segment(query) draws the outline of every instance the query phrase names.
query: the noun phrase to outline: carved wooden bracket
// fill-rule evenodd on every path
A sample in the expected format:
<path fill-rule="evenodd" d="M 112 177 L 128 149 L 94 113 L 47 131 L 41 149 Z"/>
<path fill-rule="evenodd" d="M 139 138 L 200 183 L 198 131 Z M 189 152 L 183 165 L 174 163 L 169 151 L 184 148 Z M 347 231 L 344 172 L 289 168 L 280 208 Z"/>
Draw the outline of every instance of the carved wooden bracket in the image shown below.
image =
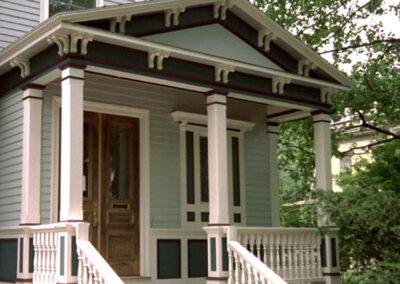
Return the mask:
<path fill-rule="evenodd" d="M 277 38 L 277 36 L 273 33 L 270 31 L 266 29 L 262 30 L 261 29 L 258 33 L 258 46 L 260 47 L 264 47 L 264 51 L 268 52 L 270 49 L 270 44 L 272 40 L 276 40 Z"/>
<path fill-rule="evenodd" d="M 185 7 L 179 7 L 177 8 L 176 8 L 165 11 L 165 27 L 170 27 L 171 25 L 171 23 L 175 26 L 179 25 L 179 15 L 184 12 L 185 12 Z M 172 17 L 172 22 L 171 20 Z"/>
<path fill-rule="evenodd" d="M 11 67 L 16 67 L 20 68 L 21 72 L 20 76 L 23 78 L 27 77 L 30 73 L 30 65 L 29 60 L 20 58 L 14 58 L 10 63 Z"/>
<path fill-rule="evenodd" d="M 93 36 L 85 33 L 77 32 L 78 33 L 71 34 L 70 47 L 70 52 L 75 53 L 79 53 L 78 50 L 78 44 L 79 40 L 81 41 L 80 48 L 80 54 L 85 55 L 87 54 L 87 48 L 88 42 L 92 41 L 93 40 Z"/>
<path fill-rule="evenodd" d="M 291 83 L 291 79 L 289 78 L 281 77 L 277 77 L 272 79 L 272 92 L 275 93 L 283 94 L 284 92 L 284 86 L 285 84 L 289 84 Z"/>
<path fill-rule="evenodd" d="M 148 52 L 148 67 L 151 68 L 157 68 L 157 70 L 162 70 L 163 68 L 163 61 L 164 59 L 169 57 L 169 53 L 165 51 L 161 50 L 153 50 Z"/>
<path fill-rule="evenodd" d="M 116 32 L 117 30 L 117 24 L 118 26 L 118 32 L 122 34 L 126 33 L 125 32 L 125 27 L 127 22 L 131 21 L 131 15 L 123 15 L 125 16 L 120 16 L 112 18 L 110 22 L 110 31 L 112 32 Z"/>
<path fill-rule="evenodd" d="M 307 77 L 309 77 L 309 73 L 311 69 L 312 70 L 316 69 L 317 66 L 314 63 L 307 59 L 303 59 L 298 62 L 298 73 L 299 75 L 303 75 Z"/>
<path fill-rule="evenodd" d="M 331 104 L 332 100 L 332 96 L 338 93 L 338 90 L 332 88 L 326 87 L 321 89 L 321 102 L 324 103 Z"/>
<path fill-rule="evenodd" d="M 235 66 L 229 65 L 219 65 L 215 67 L 215 81 L 218 82 L 228 83 L 229 79 L 228 77 L 230 73 L 235 71 Z"/>
<path fill-rule="evenodd" d="M 227 10 L 233 7 L 233 4 L 229 1 L 231 0 L 223 0 L 218 3 L 214 3 L 214 18 L 217 19 L 225 20 L 226 18 Z"/>
<path fill-rule="evenodd" d="M 69 41 L 69 37 L 68 35 L 60 34 L 54 34 L 47 38 L 47 42 L 50 44 L 55 43 L 57 44 L 59 50 L 58 53 L 59 56 L 63 56 L 65 54 L 69 53 L 70 48 Z"/>

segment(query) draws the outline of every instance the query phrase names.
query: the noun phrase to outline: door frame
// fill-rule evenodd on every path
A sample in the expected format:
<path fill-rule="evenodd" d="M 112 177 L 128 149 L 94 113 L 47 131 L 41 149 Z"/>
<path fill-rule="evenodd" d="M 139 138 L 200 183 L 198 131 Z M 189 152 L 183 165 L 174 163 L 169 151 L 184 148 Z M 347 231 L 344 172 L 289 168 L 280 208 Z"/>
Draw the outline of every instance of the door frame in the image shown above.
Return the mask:
<path fill-rule="evenodd" d="M 150 113 L 148 109 L 139 108 L 121 105 L 97 102 L 84 100 L 83 105 L 83 110 L 88 111 L 106 114 L 138 118 L 139 120 L 139 205 L 140 223 L 139 227 L 140 247 L 140 276 L 150 276 L 151 273 L 150 268 L 150 120 L 149 122 Z M 61 97 L 57 96 L 53 96 L 52 109 L 52 160 L 51 158 L 52 170 L 51 176 L 50 219 L 50 223 L 56 223 L 59 209 L 58 204 L 59 172 L 59 155 L 60 117 Z"/>

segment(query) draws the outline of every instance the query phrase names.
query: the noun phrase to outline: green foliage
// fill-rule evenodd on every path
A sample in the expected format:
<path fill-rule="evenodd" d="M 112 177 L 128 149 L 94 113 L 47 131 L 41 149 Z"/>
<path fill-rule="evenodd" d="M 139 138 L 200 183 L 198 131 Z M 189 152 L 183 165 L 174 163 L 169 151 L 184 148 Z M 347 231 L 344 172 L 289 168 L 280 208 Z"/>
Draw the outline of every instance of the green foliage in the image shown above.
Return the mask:
<path fill-rule="evenodd" d="M 323 210 L 340 229 L 340 248 L 342 269 L 351 269 L 345 275 L 346 283 L 400 283 L 400 157 L 400 139 L 372 149 L 373 160 L 370 164 L 363 160 L 357 163 L 351 172 L 340 175 L 338 183 L 344 191 L 340 193 L 326 192 L 322 191 L 318 192 L 321 206 Z"/>

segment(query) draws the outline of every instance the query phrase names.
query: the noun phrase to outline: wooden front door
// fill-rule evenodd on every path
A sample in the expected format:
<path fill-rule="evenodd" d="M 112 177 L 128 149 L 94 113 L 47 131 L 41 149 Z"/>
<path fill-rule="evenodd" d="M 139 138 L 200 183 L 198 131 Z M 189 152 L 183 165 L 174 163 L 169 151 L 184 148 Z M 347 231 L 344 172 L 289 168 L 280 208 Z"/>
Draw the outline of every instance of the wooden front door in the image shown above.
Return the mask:
<path fill-rule="evenodd" d="M 134 118 L 89 112 L 85 112 L 84 117 L 84 185 L 83 198 L 84 220 L 90 223 L 90 239 L 92 243 L 120 276 L 132 276 L 139 275 L 140 264 L 139 259 L 139 250 L 140 246 L 139 239 L 139 120 Z"/>

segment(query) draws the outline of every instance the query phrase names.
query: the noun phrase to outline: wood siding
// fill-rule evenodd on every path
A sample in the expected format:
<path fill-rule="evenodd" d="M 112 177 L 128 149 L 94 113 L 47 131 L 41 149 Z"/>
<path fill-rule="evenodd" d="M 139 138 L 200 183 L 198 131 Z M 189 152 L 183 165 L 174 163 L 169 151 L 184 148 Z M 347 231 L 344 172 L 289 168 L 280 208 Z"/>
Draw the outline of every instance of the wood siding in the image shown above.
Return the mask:
<path fill-rule="evenodd" d="M 39 24 L 40 16 L 40 0 L 0 0 L 0 50 L 5 48 L 14 42 L 28 32 L 34 27 Z"/>
<path fill-rule="evenodd" d="M 156 86 L 144 86 L 138 83 L 87 74 L 85 84 L 85 100 L 150 109 L 150 188 L 151 228 L 177 228 L 181 227 L 180 150 L 180 143 L 179 124 L 172 119 L 171 112 L 178 110 L 197 113 L 206 113 L 205 97 L 201 94 L 196 94 L 180 90 L 163 88 Z M 245 165 L 247 205 L 247 224 L 256 226 L 270 225 L 269 196 L 267 179 L 268 169 L 268 161 L 265 116 L 266 109 L 264 105 L 234 101 L 228 101 L 228 117 L 233 118 L 258 122 L 255 130 L 245 134 Z M 49 219 L 49 208 L 51 167 L 50 163 L 51 145 L 51 118 L 52 96 L 60 94 L 60 82 L 49 84 L 44 92 L 43 123 L 42 178 L 42 203 L 42 221 Z M 244 109 L 253 111 L 243 112 Z"/>
<path fill-rule="evenodd" d="M 22 151 L 23 129 L 23 116 L 22 91 L 0 98 L 0 227 L 19 225 L 20 217 L 22 174 Z"/>

